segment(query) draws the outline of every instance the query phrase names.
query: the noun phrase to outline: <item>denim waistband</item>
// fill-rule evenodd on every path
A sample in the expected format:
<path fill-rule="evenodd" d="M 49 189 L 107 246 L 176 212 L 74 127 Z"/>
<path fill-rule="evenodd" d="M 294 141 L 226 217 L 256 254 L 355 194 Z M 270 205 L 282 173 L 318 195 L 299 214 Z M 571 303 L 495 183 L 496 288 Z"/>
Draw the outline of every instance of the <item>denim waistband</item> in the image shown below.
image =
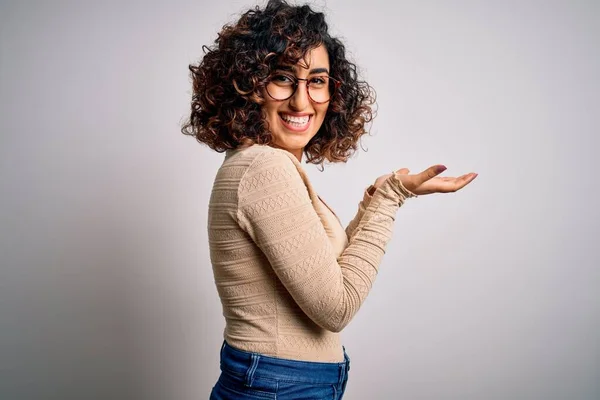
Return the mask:
<path fill-rule="evenodd" d="M 337 384 L 344 381 L 350 368 L 350 360 L 344 349 L 344 362 L 335 363 L 292 360 L 267 356 L 260 354 L 243 351 L 232 347 L 224 341 L 221 350 L 221 368 L 240 376 L 244 376 L 246 386 L 251 386 L 254 377 L 259 377 L 297 382 L 302 382 L 316 384 Z"/>

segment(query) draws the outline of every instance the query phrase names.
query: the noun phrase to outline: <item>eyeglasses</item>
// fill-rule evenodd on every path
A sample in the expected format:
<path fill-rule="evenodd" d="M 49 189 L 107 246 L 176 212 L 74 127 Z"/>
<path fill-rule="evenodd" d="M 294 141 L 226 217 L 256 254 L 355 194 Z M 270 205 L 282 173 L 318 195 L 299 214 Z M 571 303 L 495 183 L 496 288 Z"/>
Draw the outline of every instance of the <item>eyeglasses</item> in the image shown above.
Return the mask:
<path fill-rule="evenodd" d="M 276 73 L 269 78 L 266 86 L 266 90 L 270 97 L 277 101 L 283 101 L 292 97 L 299 85 L 299 81 L 305 81 L 308 95 L 313 102 L 320 104 L 329 102 L 333 96 L 336 90 L 342 83 L 326 75 L 311 77 L 307 79 L 294 77 L 294 75 L 281 73 Z"/>

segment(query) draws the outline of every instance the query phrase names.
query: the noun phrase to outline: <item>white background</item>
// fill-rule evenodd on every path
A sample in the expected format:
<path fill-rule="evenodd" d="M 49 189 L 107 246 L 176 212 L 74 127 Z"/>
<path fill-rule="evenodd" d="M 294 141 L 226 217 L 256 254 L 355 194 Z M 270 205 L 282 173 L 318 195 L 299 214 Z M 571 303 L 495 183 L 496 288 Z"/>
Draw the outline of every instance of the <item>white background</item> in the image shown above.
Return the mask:
<path fill-rule="evenodd" d="M 318 1 L 314 7 L 327 13 L 333 33 L 342 37 L 361 72 L 378 93 L 378 115 L 363 145 L 366 149 L 344 165 L 326 166 L 324 173 L 306 166 L 317 190 L 347 224 L 365 188 L 378 176 L 404 166 L 416 172 L 438 162 L 448 166 L 447 176 L 474 171 L 481 175 L 461 193 L 412 198 L 399 210 L 395 230 L 372 293 L 342 337 L 353 363 L 345 399 L 599 399 L 600 393 L 600 231 L 597 170 L 600 103 L 600 3 L 593 1 Z M 242 1 L 51 2 L 14 0 L 0 2 L 0 398 L 9 400 L 66 399 L 204 399 L 216 380 L 224 322 L 210 267 L 206 227 L 207 208 L 213 177 L 223 158 L 178 131 L 188 114 L 191 89 L 187 65 L 200 59 L 202 44 L 210 45 L 223 25 L 255 3 Z"/>

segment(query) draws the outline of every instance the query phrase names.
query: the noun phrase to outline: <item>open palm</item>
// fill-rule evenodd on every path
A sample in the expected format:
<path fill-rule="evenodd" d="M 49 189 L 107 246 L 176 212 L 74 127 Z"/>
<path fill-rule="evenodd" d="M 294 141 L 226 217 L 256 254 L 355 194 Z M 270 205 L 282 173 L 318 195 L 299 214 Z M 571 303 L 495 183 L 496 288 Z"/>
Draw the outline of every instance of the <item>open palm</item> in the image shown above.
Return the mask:
<path fill-rule="evenodd" d="M 417 174 L 411 174 L 407 168 L 402 168 L 395 172 L 396 177 L 399 179 L 405 188 L 416 195 L 423 195 L 435 193 L 449 193 L 458 191 L 474 180 L 478 174 L 474 173 L 469 173 L 456 177 L 439 177 L 438 175 L 445 171 L 446 167 L 442 165 L 435 165 Z M 393 174 L 387 174 L 378 178 L 373 186 L 377 188 Z"/>

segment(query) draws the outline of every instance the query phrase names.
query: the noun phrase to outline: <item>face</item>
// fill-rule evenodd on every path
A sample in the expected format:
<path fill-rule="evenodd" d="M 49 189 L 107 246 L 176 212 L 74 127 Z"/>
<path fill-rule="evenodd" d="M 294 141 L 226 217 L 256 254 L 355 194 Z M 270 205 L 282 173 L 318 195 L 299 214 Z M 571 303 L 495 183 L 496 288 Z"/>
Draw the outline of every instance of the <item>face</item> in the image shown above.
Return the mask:
<path fill-rule="evenodd" d="M 322 77 L 328 76 L 330 67 L 327 49 L 322 45 L 308 52 L 305 60 L 300 60 L 295 66 L 284 66 L 275 72 L 276 77 L 282 84 L 286 84 L 287 77 L 292 76 L 301 79 L 307 79 L 298 82 L 298 86 L 290 99 L 281 101 L 275 100 L 264 89 L 263 94 L 265 101 L 262 107 L 263 115 L 267 122 L 274 139 L 274 145 L 290 152 L 301 161 L 302 151 L 309 141 L 316 135 L 324 120 L 329 103 L 316 103 L 309 97 L 306 84 L 310 83 L 315 88 L 323 81 Z"/>

